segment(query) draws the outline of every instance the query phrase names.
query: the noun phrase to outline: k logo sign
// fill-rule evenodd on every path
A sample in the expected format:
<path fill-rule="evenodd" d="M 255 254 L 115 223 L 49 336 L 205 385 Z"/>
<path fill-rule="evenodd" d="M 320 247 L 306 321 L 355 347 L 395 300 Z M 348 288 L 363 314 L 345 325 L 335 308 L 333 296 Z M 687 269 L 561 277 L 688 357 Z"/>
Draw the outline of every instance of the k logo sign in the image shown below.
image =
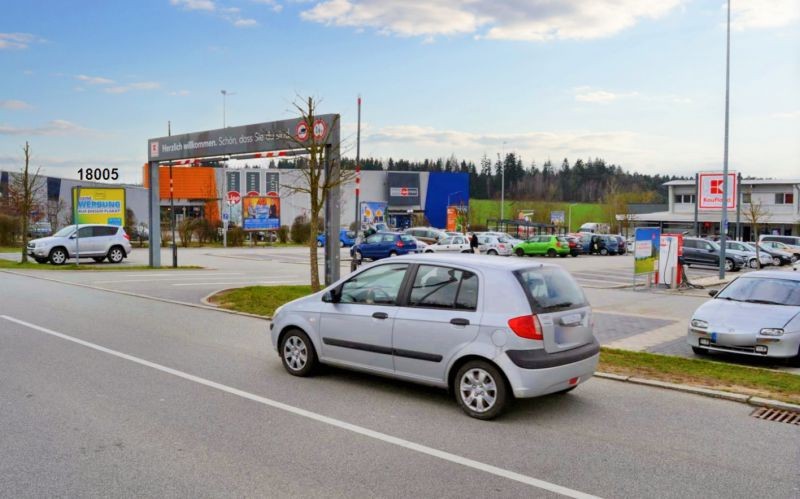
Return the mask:
<path fill-rule="evenodd" d="M 156 141 L 150 143 L 150 157 L 153 158 L 157 158 L 159 155 L 159 143 Z"/>
<path fill-rule="evenodd" d="M 722 195 L 723 193 L 723 180 L 712 179 L 711 181 L 710 179 L 710 193 L 713 194 L 717 194 Z"/>

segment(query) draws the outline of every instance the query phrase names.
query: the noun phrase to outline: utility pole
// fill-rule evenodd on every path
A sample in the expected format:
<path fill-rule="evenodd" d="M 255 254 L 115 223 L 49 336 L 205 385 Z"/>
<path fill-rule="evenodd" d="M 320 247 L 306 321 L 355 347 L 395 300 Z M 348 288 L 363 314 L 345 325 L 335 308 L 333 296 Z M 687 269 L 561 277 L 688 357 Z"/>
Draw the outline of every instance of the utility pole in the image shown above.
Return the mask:
<path fill-rule="evenodd" d="M 723 188 L 722 211 L 720 229 L 720 248 L 719 275 L 720 279 L 724 279 L 725 275 L 727 227 L 728 223 L 727 202 L 729 189 L 728 186 L 728 155 L 729 133 L 729 90 L 730 68 L 730 24 L 731 0 L 727 0 L 727 23 L 726 58 L 726 81 L 725 104 L 724 141 L 723 176 Z"/>
<path fill-rule="evenodd" d="M 357 101 L 357 132 L 356 155 L 356 164 L 355 168 L 356 172 L 356 177 L 355 181 L 356 185 L 355 190 L 355 222 L 356 236 L 360 233 L 361 229 L 360 210 L 359 200 L 360 194 L 360 139 L 361 117 L 361 97 L 359 94 Z"/>
<path fill-rule="evenodd" d="M 169 163 L 169 178 L 170 200 L 170 219 L 172 239 L 172 258 L 173 268 L 178 268 L 177 255 L 177 247 L 175 239 L 176 233 L 174 197 L 173 170 L 173 164 L 171 160 Z M 168 136 L 171 136 L 171 121 L 168 121 Z M 160 230 L 159 226 L 158 230 Z"/>
<path fill-rule="evenodd" d="M 501 223 L 504 218 L 504 191 L 505 183 L 504 179 L 505 175 L 505 149 L 506 141 L 502 141 L 502 152 L 503 156 L 500 162 L 501 170 L 501 211 L 500 215 Z"/>

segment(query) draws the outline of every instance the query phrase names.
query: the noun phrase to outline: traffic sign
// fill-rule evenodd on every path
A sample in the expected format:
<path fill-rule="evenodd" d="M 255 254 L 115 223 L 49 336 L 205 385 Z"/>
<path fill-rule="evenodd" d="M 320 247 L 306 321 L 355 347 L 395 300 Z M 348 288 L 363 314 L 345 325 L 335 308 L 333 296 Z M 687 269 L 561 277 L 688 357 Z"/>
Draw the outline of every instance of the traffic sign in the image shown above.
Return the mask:
<path fill-rule="evenodd" d="M 297 123 L 296 128 L 296 137 L 298 141 L 305 142 L 308 138 L 308 129 L 305 121 L 301 121 Z"/>
<path fill-rule="evenodd" d="M 325 138 L 327 131 L 327 125 L 324 120 L 320 119 L 314 120 L 313 129 L 313 135 L 315 140 L 320 140 Z"/>
<path fill-rule="evenodd" d="M 238 204 L 241 200 L 241 196 L 239 192 L 235 191 L 228 191 L 227 196 L 228 204 L 232 206 Z"/>
<path fill-rule="evenodd" d="M 230 218 L 230 215 L 228 213 L 224 213 L 223 212 L 222 217 L 223 222 L 228 222 Z"/>

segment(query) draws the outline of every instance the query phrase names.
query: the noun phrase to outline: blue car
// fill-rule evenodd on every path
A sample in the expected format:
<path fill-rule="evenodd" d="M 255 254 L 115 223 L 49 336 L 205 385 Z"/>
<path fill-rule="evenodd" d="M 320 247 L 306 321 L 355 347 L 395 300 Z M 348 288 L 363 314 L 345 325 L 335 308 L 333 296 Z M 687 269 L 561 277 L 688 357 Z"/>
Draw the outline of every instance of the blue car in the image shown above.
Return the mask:
<path fill-rule="evenodd" d="M 339 247 L 348 247 L 354 245 L 356 236 L 355 232 L 345 229 L 340 229 L 339 236 Z M 317 247 L 324 247 L 326 243 L 326 237 L 325 233 L 317 235 Z"/>
<path fill-rule="evenodd" d="M 366 259 L 375 260 L 417 252 L 416 239 L 412 236 L 403 233 L 391 232 L 379 232 L 368 236 L 364 242 L 352 246 L 350 252 L 352 257 L 357 260 L 361 260 Z"/>

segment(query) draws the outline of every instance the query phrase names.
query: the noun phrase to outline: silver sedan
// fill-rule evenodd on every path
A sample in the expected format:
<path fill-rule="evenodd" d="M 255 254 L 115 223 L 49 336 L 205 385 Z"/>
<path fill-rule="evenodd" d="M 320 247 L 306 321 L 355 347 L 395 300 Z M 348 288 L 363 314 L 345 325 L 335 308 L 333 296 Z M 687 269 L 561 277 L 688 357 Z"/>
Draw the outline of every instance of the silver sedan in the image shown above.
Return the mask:
<path fill-rule="evenodd" d="M 753 272 L 736 279 L 719 292 L 709 292 L 715 298 L 700 306 L 692 317 L 688 331 L 688 342 L 696 354 L 705 354 L 712 350 L 754 356 L 789 359 L 792 364 L 800 366 L 800 272 L 771 270 Z"/>

